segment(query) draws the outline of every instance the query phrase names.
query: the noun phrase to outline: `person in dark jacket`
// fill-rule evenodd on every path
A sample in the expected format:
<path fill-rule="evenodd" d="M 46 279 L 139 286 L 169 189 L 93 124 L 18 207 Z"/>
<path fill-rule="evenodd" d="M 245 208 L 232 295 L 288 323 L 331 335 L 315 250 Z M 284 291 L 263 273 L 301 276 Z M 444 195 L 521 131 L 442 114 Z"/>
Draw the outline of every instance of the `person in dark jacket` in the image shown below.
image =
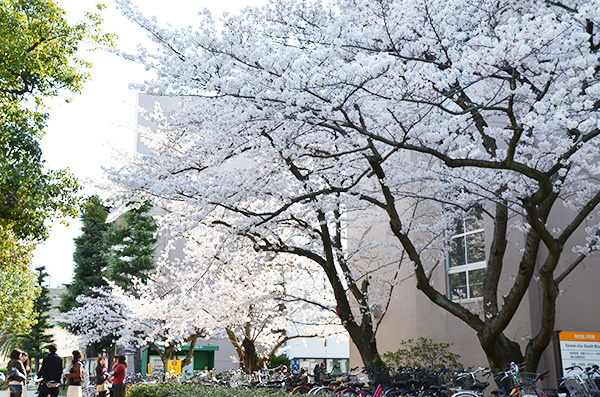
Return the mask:
<path fill-rule="evenodd" d="M 50 344 L 48 347 L 49 354 L 44 358 L 42 364 L 38 377 L 42 378 L 41 384 L 39 390 L 39 397 L 57 397 L 59 393 L 59 385 L 61 384 L 63 367 L 62 359 L 56 354 L 57 348 L 55 344 Z"/>
<path fill-rule="evenodd" d="M 317 385 L 320 385 L 321 379 L 320 380 L 321 375 L 320 368 L 320 364 L 316 364 L 313 371 L 314 381 Z"/>
<path fill-rule="evenodd" d="M 98 397 L 105 397 L 108 391 L 108 380 L 110 376 L 107 366 L 107 357 L 99 357 L 97 361 L 97 365 L 95 370 L 96 374 L 96 392 L 98 393 Z"/>
<path fill-rule="evenodd" d="M 13 349 L 10 356 L 11 359 L 7 365 L 7 368 L 9 371 L 14 368 L 18 371 L 19 375 L 26 378 L 26 371 L 24 366 L 21 360 L 21 356 L 23 352 L 19 349 Z M 23 392 L 24 380 L 8 376 L 7 382 L 9 389 L 9 397 L 21 397 Z"/>

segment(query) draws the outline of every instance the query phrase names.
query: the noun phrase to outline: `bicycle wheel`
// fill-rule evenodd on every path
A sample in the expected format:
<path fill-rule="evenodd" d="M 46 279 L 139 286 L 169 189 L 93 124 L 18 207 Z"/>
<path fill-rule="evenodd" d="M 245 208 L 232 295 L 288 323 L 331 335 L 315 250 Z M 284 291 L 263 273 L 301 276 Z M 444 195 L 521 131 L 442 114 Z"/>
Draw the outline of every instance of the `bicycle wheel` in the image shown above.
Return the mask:
<path fill-rule="evenodd" d="M 391 389 L 386 389 L 384 392 L 384 396 L 389 397 L 395 397 L 408 396 L 409 394 L 402 390 L 397 388 L 389 388 Z"/>
<path fill-rule="evenodd" d="M 362 397 L 362 393 L 359 392 L 359 391 L 349 388 L 342 390 L 338 393 L 341 396 L 360 396 Z"/>
<path fill-rule="evenodd" d="M 87 386 L 87 387 L 82 388 L 82 396 L 85 397 L 94 397 L 95 393 L 95 387 L 91 387 Z"/>
<path fill-rule="evenodd" d="M 452 394 L 451 397 L 482 397 L 482 394 L 477 393 L 470 391 L 459 391 L 459 392 Z"/>
<path fill-rule="evenodd" d="M 304 386 L 296 386 L 298 387 L 294 388 L 290 394 L 308 394 L 310 389 Z"/>
<path fill-rule="evenodd" d="M 329 387 L 321 387 L 313 394 L 318 395 L 329 395 L 333 393 L 333 389 Z"/>

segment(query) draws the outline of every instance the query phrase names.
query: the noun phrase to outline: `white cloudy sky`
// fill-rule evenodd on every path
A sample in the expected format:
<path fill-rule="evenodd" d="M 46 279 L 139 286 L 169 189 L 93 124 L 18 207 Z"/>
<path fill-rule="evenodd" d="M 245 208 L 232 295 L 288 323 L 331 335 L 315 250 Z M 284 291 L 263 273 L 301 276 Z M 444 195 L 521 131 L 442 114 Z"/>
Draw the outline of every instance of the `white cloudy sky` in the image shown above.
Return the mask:
<path fill-rule="evenodd" d="M 92 80 L 87 82 L 82 93 L 73 97 L 69 104 L 61 100 L 50 100 L 50 117 L 47 133 L 42 142 L 42 147 L 47 167 L 54 169 L 69 168 L 80 179 L 88 194 L 97 193 L 103 196 L 107 195 L 96 188 L 95 181 L 102 178 L 102 166 L 110 166 L 115 150 L 129 152 L 133 151 L 134 137 L 136 92 L 128 88 L 129 83 L 141 81 L 150 75 L 140 66 L 103 51 L 84 52 L 80 56 L 94 64 L 91 70 Z M 218 17 L 224 12 L 235 12 L 247 5 L 265 4 L 267 0 L 222 0 L 218 1 L 204 0 L 133 0 L 146 15 L 155 15 L 161 23 L 168 23 L 174 26 L 193 24 L 198 12 L 205 7 Z M 71 220 L 68 227 L 56 222 L 53 226 L 50 238 L 35 251 L 33 266 L 45 265 L 50 276 L 51 287 L 69 283 L 72 277 L 73 263 L 72 256 L 74 248 L 73 239 L 80 234 L 78 220 Z M 147 40 L 144 31 L 120 15 L 111 0 L 104 0 L 107 7 L 102 14 L 105 20 L 105 30 L 119 34 L 117 45 L 122 48 L 133 50 L 137 44 Z M 95 11 L 95 5 L 101 0 L 55 0 L 67 13 L 67 18 L 73 22 L 83 19 L 85 11 Z"/>

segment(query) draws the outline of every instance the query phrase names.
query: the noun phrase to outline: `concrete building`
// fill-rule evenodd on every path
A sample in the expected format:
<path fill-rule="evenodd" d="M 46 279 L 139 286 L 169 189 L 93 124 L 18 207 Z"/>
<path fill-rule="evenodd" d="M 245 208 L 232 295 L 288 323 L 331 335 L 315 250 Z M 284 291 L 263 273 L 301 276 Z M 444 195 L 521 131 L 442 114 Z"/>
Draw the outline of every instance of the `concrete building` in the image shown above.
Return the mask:
<path fill-rule="evenodd" d="M 63 286 L 61 286 L 57 288 L 48 288 L 48 291 L 50 300 L 51 308 L 49 312 L 49 322 L 53 325 L 57 325 L 63 323 L 65 319 L 63 313 L 61 313 L 59 309 L 62 297 L 68 290 Z"/>
<path fill-rule="evenodd" d="M 426 295 L 416 288 L 416 280 L 411 266 L 403 266 L 397 279 L 402 281 L 395 287 L 393 299 L 378 331 L 377 338 L 379 352 L 396 351 L 401 341 L 423 337 L 429 338 L 438 343 L 452 343 L 451 351 L 460 355 L 462 364 L 466 366 L 488 366 L 488 362 L 475 332 L 463 322 L 430 301 Z M 600 305 L 600 292 L 596 286 L 600 277 L 600 254 L 591 254 L 561 285 L 562 292 L 558 299 L 556 319 L 555 341 L 548 346 L 538 368 L 539 372 L 550 370 L 549 386 L 556 386 L 556 379 L 562 376 L 562 371 L 558 335 L 558 331 L 575 331 L 582 338 L 588 339 L 586 356 L 577 360 L 566 357 L 570 353 L 563 350 L 562 360 L 587 366 L 593 362 L 600 364 L 600 318 L 595 312 Z M 445 291 L 448 297 L 470 307 L 482 307 L 481 290 L 483 277 L 492 239 L 493 226 L 491 218 L 482 216 L 471 220 L 470 225 L 463 225 L 462 231 L 451 237 L 451 246 L 446 254 L 446 263 L 437 265 L 430 282 L 440 291 Z M 519 343 L 523 349 L 531 336 L 538 332 L 541 316 L 541 284 L 534 278 L 505 334 L 508 338 Z M 524 237 L 512 231 L 507 253 L 499 291 L 503 292 L 508 290 L 512 275 L 517 273 L 521 250 L 524 244 Z M 388 244 L 396 239 L 391 234 L 385 213 L 365 215 L 371 224 L 370 239 Z M 560 271 L 576 258 L 570 247 L 566 247 L 562 258 Z M 555 211 L 549 223 L 558 227 L 568 214 Z M 358 352 L 353 344 L 350 353 L 352 367 L 362 365 Z M 363 232 L 359 224 L 349 226 L 350 238 Z M 578 233 L 573 240 L 584 241 L 584 233 Z M 537 268 L 542 264 L 538 257 Z M 379 225 L 372 227 L 378 221 Z"/>
<path fill-rule="evenodd" d="M 50 300 L 49 322 L 52 327 L 49 331 L 53 338 L 57 346 L 57 354 L 62 357 L 69 358 L 73 350 L 82 350 L 77 337 L 66 330 L 62 325 L 65 319 L 64 315 L 59 309 L 62 297 L 67 291 L 66 287 L 62 286 L 55 288 L 48 288 Z"/>

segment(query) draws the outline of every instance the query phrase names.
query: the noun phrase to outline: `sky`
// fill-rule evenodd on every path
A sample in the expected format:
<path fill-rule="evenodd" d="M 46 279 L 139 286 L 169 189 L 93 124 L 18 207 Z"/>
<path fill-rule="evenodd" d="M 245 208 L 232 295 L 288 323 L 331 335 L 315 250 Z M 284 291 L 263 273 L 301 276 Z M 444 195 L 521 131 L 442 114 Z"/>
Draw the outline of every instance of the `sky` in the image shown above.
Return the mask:
<path fill-rule="evenodd" d="M 129 85 L 151 77 L 144 67 L 107 52 L 83 49 L 78 56 L 92 63 L 91 77 L 80 94 L 72 95 L 69 104 L 62 98 L 48 100 L 50 117 L 44 138 L 41 145 L 46 166 L 50 169 L 69 169 L 80 181 L 86 194 L 98 194 L 102 197 L 107 197 L 108 193 L 101 190 L 98 183 L 103 177 L 102 167 L 110 167 L 115 157 L 131 154 L 134 150 L 137 91 L 130 89 Z M 158 0 L 132 0 L 146 16 L 156 16 L 159 22 L 173 26 L 193 25 L 199 11 L 203 8 L 208 8 L 216 18 L 225 12 L 236 13 L 245 6 L 265 4 L 266 0 Z M 81 233 L 79 220 L 71 219 L 68 226 L 54 221 L 49 239 L 39 246 L 34 253 L 33 266 L 44 265 L 50 276 L 49 283 L 52 288 L 71 281 L 74 263 L 72 257 L 74 249 L 73 239 Z M 117 43 L 117 48 L 134 51 L 138 43 L 149 43 L 145 31 L 121 15 L 111 0 L 105 0 L 106 9 L 102 13 L 105 31 L 115 33 L 119 36 Z M 84 19 L 85 11 L 95 11 L 98 0 L 55 0 L 66 11 L 69 22 L 74 23 Z"/>

